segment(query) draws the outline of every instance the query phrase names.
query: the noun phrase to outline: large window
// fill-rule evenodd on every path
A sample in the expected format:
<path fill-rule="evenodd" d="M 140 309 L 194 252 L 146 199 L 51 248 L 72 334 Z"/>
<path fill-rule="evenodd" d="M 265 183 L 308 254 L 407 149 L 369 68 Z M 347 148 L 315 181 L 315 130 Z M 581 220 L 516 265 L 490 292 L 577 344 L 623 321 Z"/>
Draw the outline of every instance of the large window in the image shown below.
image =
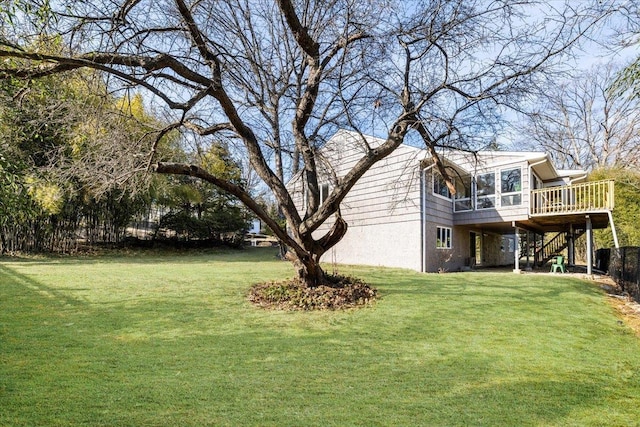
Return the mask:
<path fill-rule="evenodd" d="M 471 176 L 467 175 L 459 177 L 455 181 L 455 185 L 456 191 L 454 204 L 454 208 L 456 212 L 472 210 L 473 208 L 471 186 Z"/>
<path fill-rule="evenodd" d="M 448 199 L 454 199 L 454 209 L 456 212 L 473 210 L 472 195 L 471 175 L 461 176 L 459 175 L 452 179 L 452 182 L 457 192 L 453 198 L 442 175 L 438 171 L 433 171 L 433 194 Z"/>
<path fill-rule="evenodd" d="M 433 171 L 433 194 L 444 197 L 450 199 L 451 195 L 449 190 L 444 179 L 440 173 L 436 171 Z"/>
<path fill-rule="evenodd" d="M 452 229 L 447 227 L 437 227 L 437 232 L 436 247 L 438 249 L 452 249 Z"/>
<path fill-rule="evenodd" d="M 522 201 L 521 186 L 521 168 L 510 169 L 502 170 L 500 175 L 501 177 L 501 206 L 513 206 L 520 205 Z"/>
<path fill-rule="evenodd" d="M 481 174 L 476 177 L 477 205 L 477 209 L 484 209 L 491 208 L 495 207 L 495 172 L 488 172 L 490 173 Z"/>

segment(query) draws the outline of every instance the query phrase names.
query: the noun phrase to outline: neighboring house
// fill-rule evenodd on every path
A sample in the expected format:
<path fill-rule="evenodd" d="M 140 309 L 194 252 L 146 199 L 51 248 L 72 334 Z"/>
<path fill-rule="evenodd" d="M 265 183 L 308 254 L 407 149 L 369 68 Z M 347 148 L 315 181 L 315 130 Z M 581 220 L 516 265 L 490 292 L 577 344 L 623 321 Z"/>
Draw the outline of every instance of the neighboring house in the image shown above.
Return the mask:
<path fill-rule="evenodd" d="M 256 234 L 257 234 L 261 233 L 262 227 L 262 223 L 260 219 L 252 219 L 251 223 L 251 227 L 247 230 L 247 233 Z"/>
<path fill-rule="evenodd" d="M 273 236 L 267 235 L 262 233 L 262 223 L 260 219 L 252 219 L 250 228 L 246 232 L 244 240 L 245 244 L 251 246 L 278 246 L 278 240 Z"/>
<path fill-rule="evenodd" d="M 326 262 L 402 267 L 424 272 L 457 271 L 477 266 L 513 266 L 518 272 L 523 262 L 527 265 L 542 265 L 554 254 L 567 248 L 569 263 L 574 263 L 573 241 L 587 231 L 590 243 L 592 228 L 605 228 L 610 222 L 614 231 L 611 214 L 613 207 L 613 181 L 586 182 L 586 172 L 579 170 L 556 170 L 547 153 L 490 151 L 473 154 L 451 150 L 439 153 L 456 188 L 456 196 L 451 196 L 428 151 L 404 145 L 373 166 L 352 189 L 341 204 L 341 213 L 349 227 L 346 236 L 322 258 Z M 330 193 L 333 183 L 347 172 L 365 153 L 365 145 L 360 134 L 340 130 L 319 150 L 323 178 L 320 183 L 322 200 Z M 306 198 L 302 188 L 302 175 L 298 175 L 288 183 L 301 212 Z M 367 144 L 372 147 L 383 143 L 378 138 L 366 137 Z M 554 240 L 544 241 L 545 233 L 558 232 Z"/>

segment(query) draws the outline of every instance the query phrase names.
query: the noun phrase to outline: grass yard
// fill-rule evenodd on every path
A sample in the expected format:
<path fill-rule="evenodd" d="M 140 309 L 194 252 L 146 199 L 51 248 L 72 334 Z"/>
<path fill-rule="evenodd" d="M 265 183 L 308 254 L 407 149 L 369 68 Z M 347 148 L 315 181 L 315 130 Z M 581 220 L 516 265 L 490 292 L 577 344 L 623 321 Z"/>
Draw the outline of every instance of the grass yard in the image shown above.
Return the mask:
<path fill-rule="evenodd" d="M 275 260 L 273 249 L 257 249 L 240 252 L 161 255 L 155 254 L 77 258 L 7 259 L 0 261 L 0 426 L 353 426 L 479 425 L 496 426 L 640 426 L 640 340 L 620 322 L 596 285 L 561 276 L 537 275 L 516 276 L 510 273 L 466 273 L 427 275 L 392 269 L 353 267 L 339 271 L 363 277 L 379 289 L 382 299 L 372 307 L 344 312 L 278 312 L 256 309 L 244 299 L 250 285 L 258 281 L 289 277 L 293 271 L 289 264 Z"/>

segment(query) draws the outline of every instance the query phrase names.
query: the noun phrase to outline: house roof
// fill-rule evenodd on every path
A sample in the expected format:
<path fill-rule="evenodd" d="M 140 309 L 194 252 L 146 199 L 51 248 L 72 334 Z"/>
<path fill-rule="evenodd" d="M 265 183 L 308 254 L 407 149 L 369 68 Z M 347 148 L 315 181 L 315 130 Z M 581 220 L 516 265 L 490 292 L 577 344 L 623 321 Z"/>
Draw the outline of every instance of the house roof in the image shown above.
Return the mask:
<path fill-rule="evenodd" d="M 582 180 L 586 178 L 587 172 L 581 169 L 571 170 L 562 170 L 556 168 L 549 154 L 544 152 L 522 151 L 480 151 L 476 153 L 472 153 L 456 150 L 444 150 L 440 154 L 450 162 L 472 174 L 478 170 L 494 168 L 518 162 L 526 161 L 540 179 L 544 181 L 552 181 L 567 178 L 573 182 Z"/>
<path fill-rule="evenodd" d="M 549 154 L 544 152 L 530 151 L 481 151 L 474 153 L 451 149 L 439 150 L 440 155 L 450 163 L 470 173 L 475 173 L 480 170 L 498 167 L 519 162 L 526 161 L 540 179 L 547 182 L 566 178 L 574 182 L 586 179 L 586 170 L 564 170 L 556 169 Z M 341 151 L 348 147 L 338 141 L 349 141 L 349 146 L 358 145 L 362 135 L 365 137 L 368 145 L 375 148 L 386 141 L 383 139 L 368 135 L 363 135 L 353 131 L 341 129 L 329 139 L 323 148 L 327 149 L 332 145 L 338 143 L 337 148 Z M 431 157 L 427 150 L 404 144 L 405 149 L 415 150 L 423 160 Z"/>
<path fill-rule="evenodd" d="M 587 179 L 587 172 L 584 170 L 558 170 L 558 174 L 562 177 L 566 177 L 570 179 L 572 183 L 575 182 L 581 182 Z"/>

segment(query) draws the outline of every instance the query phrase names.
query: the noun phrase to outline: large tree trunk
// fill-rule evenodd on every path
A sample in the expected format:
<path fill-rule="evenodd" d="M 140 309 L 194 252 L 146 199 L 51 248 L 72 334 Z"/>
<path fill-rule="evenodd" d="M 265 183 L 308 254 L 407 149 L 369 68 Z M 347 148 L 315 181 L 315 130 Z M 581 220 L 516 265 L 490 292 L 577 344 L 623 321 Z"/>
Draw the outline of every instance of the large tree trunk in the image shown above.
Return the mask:
<path fill-rule="evenodd" d="M 320 265 L 319 258 L 320 257 L 312 256 L 297 257 L 294 255 L 293 263 L 297 273 L 297 277 L 305 287 L 315 287 L 326 284 L 326 279 L 325 274 Z"/>
<path fill-rule="evenodd" d="M 320 260 L 323 254 L 338 243 L 346 233 L 348 228 L 347 224 L 341 216 L 337 214 L 331 229 L 318 239 L 314 239 L 311 233 L 303 235 L 299 235 L 299 239 L 302 240 L 302 247 L 307 251 L 299 252 L 290 251 L 287 258 L 292 261 L 296 270 L 298 278 L 306 287 L 316 287 L 327 283 L 326 275 L 320 265 Z"/>

